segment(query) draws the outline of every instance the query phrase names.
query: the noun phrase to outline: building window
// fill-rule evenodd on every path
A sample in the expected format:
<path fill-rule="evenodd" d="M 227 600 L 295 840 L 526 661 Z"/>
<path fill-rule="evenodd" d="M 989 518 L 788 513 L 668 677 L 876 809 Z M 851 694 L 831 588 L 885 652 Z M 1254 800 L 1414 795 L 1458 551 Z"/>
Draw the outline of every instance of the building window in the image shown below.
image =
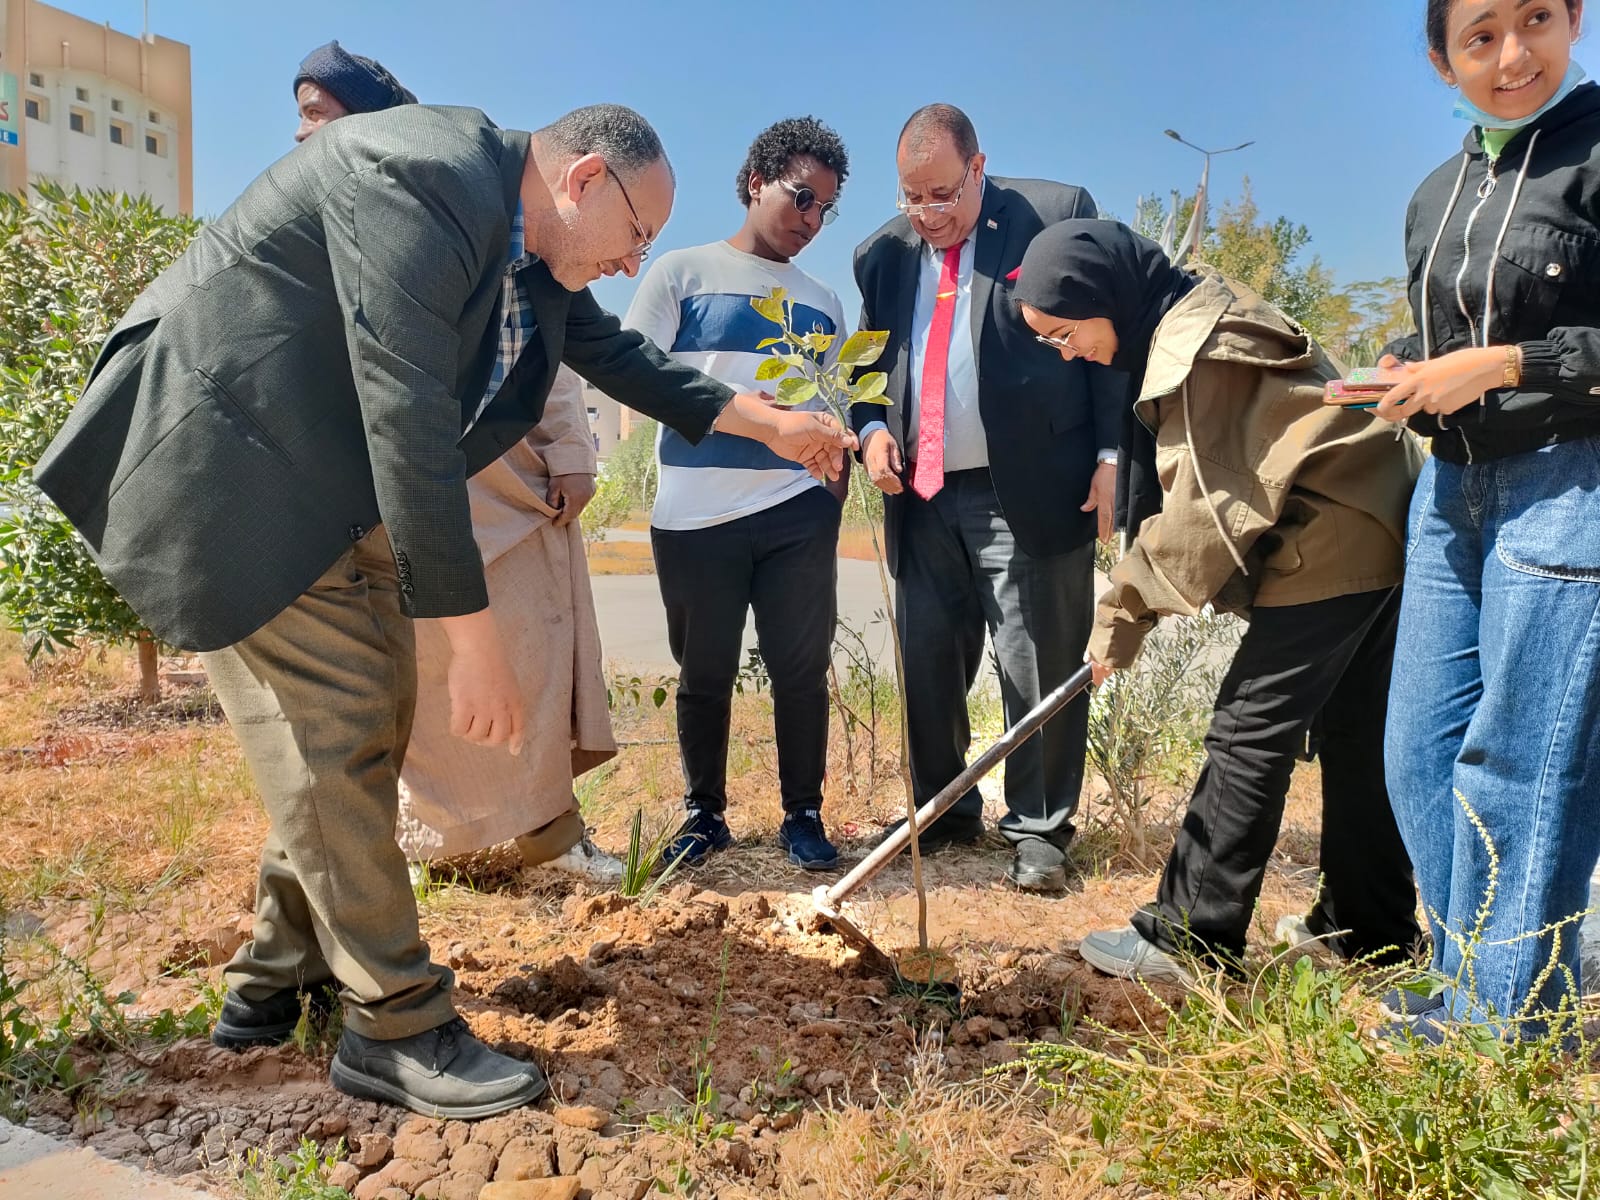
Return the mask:
<path fill-rule="evenodd" d="M 41 88 L 44 86 L 43 76 L 37 73 L 29 73 L 29 82 L 30 86 Z"/>
<path fill-rule="evenodd" d="M 119 113 L 123 112 L 123 102 L 119 99 L 112 99 L 110 102 L 111 111 Z"/>
<path fill-rule="evenodd" d="M 124 122 L 114 120 L 109 123 L 109 139 L 113 144 L 121 146 L 132 146 L 132 131 L 131 126 Z"/>
<path fill-rule="evenodd" d="M 153 134 L 147 132 L 145 136 L 145 147 L 147 154 L 163 158 L 167 156 L 167 145 L 165 136 L 160 134 Z"/>
<path fill-rule="evenodd" d="M 88 89 L 80 87 L 75 89 L 77 101 L 87 102 L 91 99 Z"/>
<path fill-rule="evenodd" d="M 74 132 L 92 135 L 94 131 L 93 115 L 86 110 L 74 107 L 69 110 L 69 128 Z"/>
<path fill-rule="evenodd" d="M 147 116 L 149 124 L 161 124 L 161 115 L 158 110 L 149 110 Z"/>
<path fill-rule="evenodd" d="M 31 97 L 26 97 L 24 103 L 24 112 L 26 117 L 38 121 L 43 119 L 41 115 L 42 110 L 39 99 Z"/>

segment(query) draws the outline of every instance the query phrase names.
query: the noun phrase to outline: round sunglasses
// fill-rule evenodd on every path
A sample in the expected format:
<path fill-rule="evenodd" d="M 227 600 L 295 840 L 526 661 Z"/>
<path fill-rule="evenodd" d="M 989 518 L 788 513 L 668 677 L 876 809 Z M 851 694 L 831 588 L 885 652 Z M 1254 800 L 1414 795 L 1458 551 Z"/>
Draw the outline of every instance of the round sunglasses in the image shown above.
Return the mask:
<path fill-rule="evenodd" d="M 787 180 L 778 180 L 780 184 L 791 193 L 793 204 L 796 210 L 803 214 L 809 213 L 818 202 L 816 192 L 808 186 L 797 185 Z M 820 220 L 823 225 L 831 224 L 837 217 L 839 211 L 837 205 L 831 201 L 820 204 Z"/>

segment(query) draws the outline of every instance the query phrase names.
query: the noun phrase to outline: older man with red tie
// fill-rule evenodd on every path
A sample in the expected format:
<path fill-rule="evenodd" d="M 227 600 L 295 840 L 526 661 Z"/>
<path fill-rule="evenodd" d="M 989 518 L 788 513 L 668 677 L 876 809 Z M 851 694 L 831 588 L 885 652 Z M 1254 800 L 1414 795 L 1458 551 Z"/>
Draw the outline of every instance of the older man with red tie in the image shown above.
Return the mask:
<path fill-rule="evenodd" d="M 914 790 L 920 806 L 961 772 L 971 739 L 965 700 L 981 669 L 986 631 L 993 639 L 1006 721 L 1012 725 L 1082 663 L 1091 622 L 1094 536 L 1110 537 L 1118 431 L 1126 377 L 1080 361 L 1066 362 L 1023 324 L 1011 294 L 1017 268 L 1033 235 L 1058 220 L 1097 215 L 1087 190 L 1047 181 L 988 177 L 972 121 L 951 105 L 931 104 L 906 122 L 896 149 L 901 212 L 857 248 L 854 271 L 863 300 L 862 327 L 890 332 L 878 369 L 889 371 L 889 409 L 859 410 L 857 425 L 869 478 L 884 492 L 888 555 L 898 586 L 896 618 L 906 650 L 907 719 Z M 1044 891 L 1060 889 L 1083 776 L 1088 707 L 1081 697 L 1008 758 L 1001 832 L 1015 852 L 1006 876 L 1017 887 Z M 975 788 L 920 837 L 928 848 L 977 841 L 983 834 L 982 799 Z"/>

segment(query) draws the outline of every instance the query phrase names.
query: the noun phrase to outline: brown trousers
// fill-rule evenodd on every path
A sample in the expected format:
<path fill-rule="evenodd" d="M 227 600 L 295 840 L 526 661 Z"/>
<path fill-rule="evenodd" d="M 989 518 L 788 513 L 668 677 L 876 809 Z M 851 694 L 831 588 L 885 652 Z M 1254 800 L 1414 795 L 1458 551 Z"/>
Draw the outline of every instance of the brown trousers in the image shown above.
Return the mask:
<path fill-rule="evenodd" d="M 416 704 L 416 669 L 412 622 L 401 613 L 395 564 L 385 531 L 379 527 L 355 544 L 304 594 L 260 630 L 235 645 L 202 656 L 216 694 L 243 748 L 271 824 L 260 867 L 253 935 L 225 970 L 229 988 L 254 1001 L 282 988 L 314 986 L 337 980 L 349 1028 L 363 1036 L 393 1040 L 431 1029 L 452 1018 L 452 972 L 432 963 L 422 938 L 404 856 L 394 840 L 398 780 Z"/>

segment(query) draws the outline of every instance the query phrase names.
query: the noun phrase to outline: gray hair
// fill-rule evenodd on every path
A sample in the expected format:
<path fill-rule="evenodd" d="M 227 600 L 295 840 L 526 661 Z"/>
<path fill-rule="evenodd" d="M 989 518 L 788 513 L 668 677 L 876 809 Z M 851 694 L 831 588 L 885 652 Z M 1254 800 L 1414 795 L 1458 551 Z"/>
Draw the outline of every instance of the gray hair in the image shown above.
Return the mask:
<path fill-rule="evenodd" d="M 573 110 L 538 131 L 536 136 L 560 152 L 576 158 L 592 153 L 600 155 L 615 172 L 631 178 L 658 161 L 665 162 L 671 172 L 661 140 L 651 125 L 635 110 L 619 104 L 596 104 Z"/>
<path fill-rule="evenodd" d="M 919 152 L 929 149 L 935 141 L 948 136 L 958 152 L 964 159 L 970 159 L 979 153 L 979 143 L 975 128 L 969 117 L 957 107 L 942 103 L 933 103 L 918 109 L 906 120 L 897 143 L 897 148 L 903 147 Z"/>

